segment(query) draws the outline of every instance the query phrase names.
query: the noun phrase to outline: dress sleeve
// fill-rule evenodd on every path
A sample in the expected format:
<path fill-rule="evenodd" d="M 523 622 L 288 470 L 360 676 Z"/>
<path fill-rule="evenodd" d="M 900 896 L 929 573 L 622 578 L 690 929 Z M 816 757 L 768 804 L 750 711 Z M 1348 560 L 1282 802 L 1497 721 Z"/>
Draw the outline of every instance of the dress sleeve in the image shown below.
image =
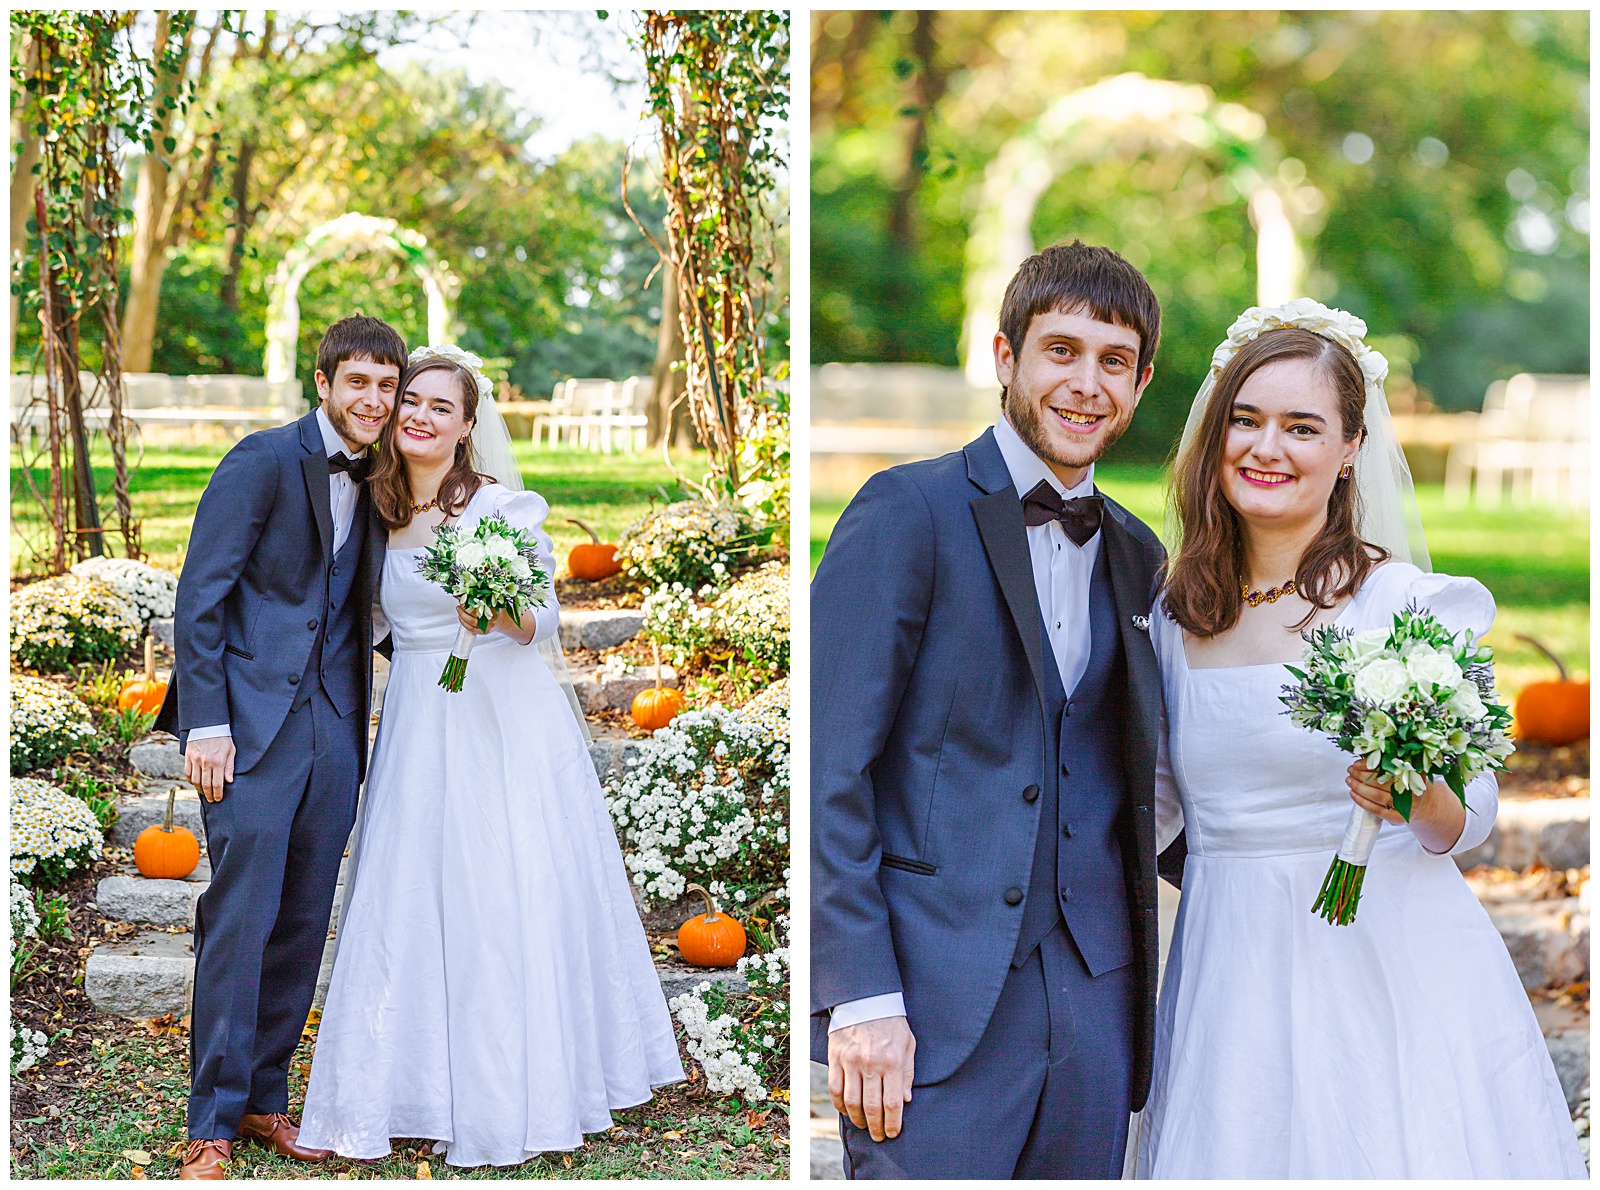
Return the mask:
<path fill-rule="evenodd" d="M 1476 579 L 1429 573 L 1424 573 L 1412 580 L 1406 587 L 1403 605 L 1413 603 L 1431 612 L 1453 633 L 1469 630 L 1474 640 L 1481 638 L 1491 627 L 1496 614 L 1493 597 L 1484 585 Z"/>
<path fill-rule="evenodd" d="M 513 492 L 505 491 L 495 503 L 493 511 L 503 516 L 513 527 L 531 532 L 536 542 L 541 561 L 547 565 L 553 578 L 556 568 L 553 539 L 541 528 L 549 512 L 548 502 L 537 493 L 530 491 Z M 559 629 L 559 607 L 553 589 L 548 605 L 535 610 L 535 633 L 529 644 L 537 643 L 555 635 Z"/>
<path fill-rule="evenodd" d="M 1439 574 L 1422 574 L 1409 584 L 1406 591 L 1406 601 L 1430 611 L 1453 633 L 1468 631 L 1476 641 L 1489 631 L 1497 612 L 1491 593 L 1478 580 Z M 1495 772 L 1485 772 L 1474 779 L 1466 788 L 1466 820 L 1460 837 L 1447 854 L 1455 855 L 1470 850 L 1486 840 L 1494 824 L 1498 807 L 1498 781 Z"/>

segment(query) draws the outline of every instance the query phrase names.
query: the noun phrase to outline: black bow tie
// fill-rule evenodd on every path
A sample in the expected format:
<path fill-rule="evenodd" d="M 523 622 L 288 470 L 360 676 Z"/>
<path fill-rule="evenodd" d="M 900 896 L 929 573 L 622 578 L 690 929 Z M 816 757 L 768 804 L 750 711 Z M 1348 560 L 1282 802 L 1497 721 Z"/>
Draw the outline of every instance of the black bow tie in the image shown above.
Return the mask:
<path fill-rule="evenodd" d="M 1101 529 L 1104 507 L 1103 497 L 1097 494 L 1064 500 L 1049 482 L 1042 480 L 1022 499 L 1025 522 L 1031 528 L 1056 520 L 1060 522 L 1067 535 L 1081 548 Z"/>
<path fill-rule="evenodd" d="M 358 483 L 364 481 L 371 471 L 371 459 L 368 454 L 354 460 L 341 450 L 328 457 L 329 473 L 344 472 L 354 481 Z"/>

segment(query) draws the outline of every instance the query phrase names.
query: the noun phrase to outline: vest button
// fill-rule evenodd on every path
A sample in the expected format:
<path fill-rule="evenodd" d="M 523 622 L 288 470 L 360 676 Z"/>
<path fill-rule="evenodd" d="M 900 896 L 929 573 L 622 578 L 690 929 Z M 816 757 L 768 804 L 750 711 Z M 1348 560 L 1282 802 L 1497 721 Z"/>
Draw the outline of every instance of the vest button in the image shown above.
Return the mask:
<path fill-rule="evenodd" d="M 1060 890 L 1060 896 L 1062 901 L 1070 901 L 1072 895 L 1070 887 L 1063 886 Z"/>
<path fill-rule="evenodd" d="M 1023 894 L 1020 888 L 1015 887 L 1011 887 L 1004 893 L 1004 899 L 1008 905 L 1013 906 L 1020 904 L 1023 899 Z"/>
<path fill-rule="evenodd" d="M 1064 777 L 1070 776 L 1070 771 L 1068 765 L 1064 763 L 1061 766 L 1061 772 Z"/>
<path fill-rule="evenodd" d="M 307 629 L 314 631 L 318 626 L 318 620 L 312 619 L 307 622 Z"/>
<path fill-rule="evenodd" d="M 1037 785 L 1031 784 L 1024 789 L 1022 796 L 1024 801 L 1031 804 L 1037 800 L 1040 794 L 1040 789 Z"/>
<path fill-rule="evenodd" d="M 288 679 L 290 686 L 297 685 L 300 679 L 298 675 L 291 675 Z"/>
<path fill-rule="evenodd" d="M 337 576 L 339 573 L 339 568 L 336 566 L 334 566 L 331 571 L 332 576 Z"/>
<path fill-rule="evenodd" d="M 1064 837 L 1072 838 L 1072 829 L 1070 824 L 1063 824 L 1062 831 Z"/>

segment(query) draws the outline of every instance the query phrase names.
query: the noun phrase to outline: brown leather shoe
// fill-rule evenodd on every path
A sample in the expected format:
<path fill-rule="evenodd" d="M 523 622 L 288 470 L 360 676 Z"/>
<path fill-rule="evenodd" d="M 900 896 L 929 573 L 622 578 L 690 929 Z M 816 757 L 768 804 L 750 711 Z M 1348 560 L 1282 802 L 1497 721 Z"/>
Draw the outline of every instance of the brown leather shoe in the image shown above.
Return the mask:
<path fill-rule="evenodd" d="M 241 1138 L 253 1141 L 282 1156 L 305 1162 L 319 1162 L 334 1156 L 333 1151 L 307 1148 L 298 1144 L 299 1129 L 284 1112 L 268 1114 L 246 1114 L 241 1117 L 237 1133 Z"/>
<path fill-rule="evenodd" d="M 179 1180 L 225 1180 L 224 1166 L 231 1160 L 233 1141 L 226 1139 L 197 1139 L 191 1141 L 186 1148 L 178 1176 Z"/>

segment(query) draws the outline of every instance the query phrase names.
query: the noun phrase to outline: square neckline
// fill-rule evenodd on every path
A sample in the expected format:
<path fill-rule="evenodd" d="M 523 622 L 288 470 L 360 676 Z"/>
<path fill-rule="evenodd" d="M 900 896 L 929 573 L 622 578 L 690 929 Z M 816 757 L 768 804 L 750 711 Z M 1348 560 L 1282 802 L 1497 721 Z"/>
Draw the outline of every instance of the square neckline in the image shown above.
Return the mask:
<path fill-rule="evenodd" d="M 1192 666 L 1188 661 L 1186 644 L 1187 634 L 1183 628 L 1174 621 L 1179 633 L 1178 650 L 1186 674 L 1279 668 L 1296 663 L 1300 658 L 1274 662 L 1251 663 L 1246 665 L 1199 667 Z M 1353 594 L 1339 614 L 1323 626 L 1336 626 L 1348 616 L 1371 585 L 1371 579 L 1394 559 L 1385 561 L 1370 572 L 1360 588 Z"/>
<path fill-rule="evenodd" d="M 491 487 L 500 486 L 498 479 L 489 481 L 491 482 L 480 485 L 474 492 L 455 520 L 459 521 L 482 493 Z M 386 540 L 385 547 L 386 555 L 430 549 L 432 544 L 427 544 L 405 547 L 397 547 L 389 546 Z M 442 525 L 450 522 L 441 522 Z"/>

